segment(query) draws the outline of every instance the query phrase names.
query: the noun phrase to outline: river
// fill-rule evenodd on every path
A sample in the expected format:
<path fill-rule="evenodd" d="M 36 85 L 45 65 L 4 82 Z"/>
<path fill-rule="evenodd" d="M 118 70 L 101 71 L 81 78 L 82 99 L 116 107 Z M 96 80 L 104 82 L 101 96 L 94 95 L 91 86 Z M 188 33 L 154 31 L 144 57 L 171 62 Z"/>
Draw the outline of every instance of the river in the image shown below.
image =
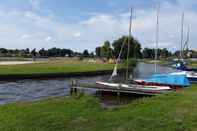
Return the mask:
<path fill-rule="evenodd" d="M 100 75 L 102 76 L 86 77 L 65 78 L 47 79 L 36 79 L 9 81 L 1 81 L 0 84 L 0 104 L 14 103 L 17 102 L 35 101 L 48 98 L 54 97 L 69 96 L 70 94 L 70 89 L 69 85 L 72 80 L 75 79 L 81 82 L 89 82 L 91 83 L 102 80 L 106 80 L 111 76 L 109 75 Z M 146 78 L 151 75 L 154 71 L 154 65 L 152 64 L 139 63 L 134 72 L 133 76 L 136 78 Z M 109 95 L 105 93 L 101 94 L 92 89 L 93 90 L 85 90 L 84 92 L 88 94 L 94 95 L 99 97 L 102 104 L 107 105 L 113 105 L 118 102 L 116 100 L 116 95 Z M 137 96 L 125 95 L 121 95 L 121 99 L 123 104 L 138 97 Z M 174 71 L 171 68 L 163 66 L 158 66 L 158 73 L 165 73 Z"/>

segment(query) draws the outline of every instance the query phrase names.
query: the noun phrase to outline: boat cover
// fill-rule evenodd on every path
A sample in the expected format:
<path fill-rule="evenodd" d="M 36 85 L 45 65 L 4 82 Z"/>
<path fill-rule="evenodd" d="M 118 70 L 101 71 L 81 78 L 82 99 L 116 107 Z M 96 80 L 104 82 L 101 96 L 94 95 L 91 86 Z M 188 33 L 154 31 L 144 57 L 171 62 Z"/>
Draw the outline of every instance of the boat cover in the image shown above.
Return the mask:
<path fill-rule="evenodd" d="M 187 75 L 183 75 L 169 74 L 156 74 L 150 77 L 151 78 L 144 80 L 147 82 L 157 83 L 171 85 L 176 85 L 185 87 L 190 86 L 190 83 L 187 77 L 185 76 Z"/>

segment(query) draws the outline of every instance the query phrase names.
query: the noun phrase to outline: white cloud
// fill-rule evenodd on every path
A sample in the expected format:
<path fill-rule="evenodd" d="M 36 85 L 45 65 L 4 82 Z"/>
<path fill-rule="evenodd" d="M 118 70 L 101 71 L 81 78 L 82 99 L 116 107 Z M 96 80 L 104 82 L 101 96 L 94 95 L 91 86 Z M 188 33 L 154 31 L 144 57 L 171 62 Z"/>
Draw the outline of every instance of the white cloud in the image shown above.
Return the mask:
<path fill-rule="evenodd" d="M 53 38 L 49 36 L 48 35 L 45 39 L 46 42 L 50 42 L 52 39 Z"/>
<path fill-rule="evenodd" d="M 74 33 L 73 35 L 75 38 L 79 38 L 81 35 L 81 33 L 79 32 Z"/>
<path fill-rule="evenodd" d="M 94 50 L 95 47 L 101 45 L 106 39 L 111 41 L 118 38 L 123 35 L 127 35 L 128 33 L 129 12 L 130 11 L 113 15 L 111 14 L 102 14 L 98 13 L 91 15 L 88 19 L 74 23 L 61 22 L 53 17 L 45 16 L 41 16 L 33 12 L 28 11 L 26 12 L 12 11 L 14 12 L 5 12 L 0 9 L 0 15 L 1 19 L 0 24 L 0 46 L 8 48 L 49 48 L 54 47 L 69 48 L 80 51 L 85 49 Z M 160 22 L 159 43 L 159 47 L 166 47 L 170 49 L 179 48 L 180 38 L 180 30 L 181 26 L 180 22 L 182 10 L 181 4 L 177 5 L 172 4 L 167 2 L 162 2 L 161 5 Z M 143 47 L 154 47 L 155 39 L 156 15 L 155 9 L 149 9 L 145 10 L 141 9 L 134 9 L 134 17 L 132 33 L 142 44 Z M 195 35 L 197 32 L 197 18 L 197 13 L 189 8 L 189 4 L 185 11 L 186 16 L 185 27 L 189 24 L 191 26 L 190 45 L 193 49 L 197 47 L 196 43 L 197 39 Z"/>
<path fill-rule="evenodd" d="M 41 0 L 29 0 L 29 2 L 32 7 L 32 8 L 37 10 L 40 9 L 40 4 Z"/>
<path fill-rule="evenodd" d="M 31 36 L 27 34 L 23 34 L 21 37 L 21 39 L 26 39 L 30 37 Z"/>

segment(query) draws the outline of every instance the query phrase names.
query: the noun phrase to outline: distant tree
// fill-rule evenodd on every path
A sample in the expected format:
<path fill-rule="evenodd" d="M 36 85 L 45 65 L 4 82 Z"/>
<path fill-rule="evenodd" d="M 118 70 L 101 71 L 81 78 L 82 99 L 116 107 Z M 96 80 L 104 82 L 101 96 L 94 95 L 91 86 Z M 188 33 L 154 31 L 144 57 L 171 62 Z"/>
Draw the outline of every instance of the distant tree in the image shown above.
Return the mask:
<path fill-rule="evenodd" d="M 32 57 L 35 62 L 36 59 L 36 55 L 37 53 L 35 47 L 31 52 Z"/>
<path fill-rule="evenodd" d="M 39 50 L 39 53 L 41 57 L 47 57 L 48 53 L 47 55 L 47 50 L 46 50 L 43 48 Z"/>
<path fill-rule="evenodd" d="M 108 58 L 108 59 L 113 57 L 113 50 L 112 49 L 109 41 L 105 41 L 103 46 L 101 48 L 101 52 L 100 53 L 101 57 Z"/>
<path fill-rule="evenodd" d="M 4 48 L 0 48 L 0 53 L 2 56 L 6 56 L 6 55 L 8 52 L 8 50 Z"/>
<path fill-rule="evenodd" d="M 25 53 L 26 55 L 30 54 L 30 49 L 28 48 L 25 49 Z"/>
<path fill-rule="evenodd" d="M 101 47 L 96 47 L 95 52 L 97 57 L 101 57 Z"/>
<path fill-rule="evenodd" d="M 117 40 L 113 41 L 112 46 L 113 44 L 114 52 L 114 53 L 116 57 L 117 58 L 120 52 L 122 45 L 123 43 L 124 45 L 124 47 L 123 48 L 121 57 L 124 59 L 128 58 L 127 57 L 128 49 L 128 40 L 130 40 L 130 44 L 129 42 L 130 47 L 129 58 L 135 58 L 133 57 L 140 58 L 138 57 L 142 56 L 141 51 L 141 44 L 136 40 L 132 37 L 129 38 L 128 36 L 123 36 Z"/>
<path fill-rule="evenodd" d="M 155 52 L 154 49 L 148 48 L 144 48 L 143 53 L 142 51 L 143 57 L 144 58 L 149 58 L 154 59 Z"/>
<path fill-rule="evenodd" d="M 143 57 L 144 58 L 149 58 L 154 59 L 155 57 L 155 49 L 151 48 L 144 48 L 143 53 L 142 51 Z M 158 49 L 157 57 L 158 59 L 161 58 L 167 58 L 173 55 L 172 54 L 172 53 L 165 48 L 161 49 Z"/>
<path fill-rule="evenodd" d="M 188 51 L 190 52 L 189 55 L 191 58 L 197 58 L 197 51 L 193 50 Z"/>
<path fill-rule="evenodd" d="M 92 52 L 88 55 L 92 58 L 94 58 L 94 53 Z"/>
<path fill-rule="evenodd" d="M 89 53 L 88 50 L 84 50 L 83 53 L 83 57 L 89 57 Z"/>

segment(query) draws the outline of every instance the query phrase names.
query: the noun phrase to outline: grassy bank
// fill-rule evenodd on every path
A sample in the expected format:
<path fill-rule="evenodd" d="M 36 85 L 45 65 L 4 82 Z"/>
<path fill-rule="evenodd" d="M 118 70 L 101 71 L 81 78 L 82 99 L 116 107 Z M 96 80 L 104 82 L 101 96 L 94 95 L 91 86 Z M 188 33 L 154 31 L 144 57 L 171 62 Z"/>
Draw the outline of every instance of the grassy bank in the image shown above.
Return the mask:
<path fill-rule="evenodd" d="M 193 68 L 197 68 L 197 62 L 195 61 L 196 62 L 191 62 L 190 61 L 189 66 Z"/>
<path fill-rule="evenodd" d="M 60 98 L 49 100 L 45 100 L 38 102 L 26 103 L 22 103 L 6 105 L 0 107 L 0 130 L 9 130 L 32 131 L 36 130 L 39 131 L 43 130 L 46 131 L 64 130 L 73 131 L 131 131 L 148 131 L 152 130 L 167 131 L 173 131 L 196 130 L 197 128 L 197 85 L 183 91 L 167 95 L 163 95 L 150 98 L 146 98 L 138 100 L 128 105 L 114 109 L 101 109 L 97 99 L 89 96 L 76 97 Z"/>
<path fill-rule="evenodd" d="M 31 64 L 15 65 L 0 65 L 0 75 L 22 75 L 41 74 L 45 74 L 62 73 L 66 73 L 85 72 L 97 71 L 106 70 L 112 70 L 113 68 L 113 64 L 94 63 L 81 61 L 77 60 L 72 60 L 66 59 L 68 60 L 53 60 L 49 61 L 37 62 Z"/>

